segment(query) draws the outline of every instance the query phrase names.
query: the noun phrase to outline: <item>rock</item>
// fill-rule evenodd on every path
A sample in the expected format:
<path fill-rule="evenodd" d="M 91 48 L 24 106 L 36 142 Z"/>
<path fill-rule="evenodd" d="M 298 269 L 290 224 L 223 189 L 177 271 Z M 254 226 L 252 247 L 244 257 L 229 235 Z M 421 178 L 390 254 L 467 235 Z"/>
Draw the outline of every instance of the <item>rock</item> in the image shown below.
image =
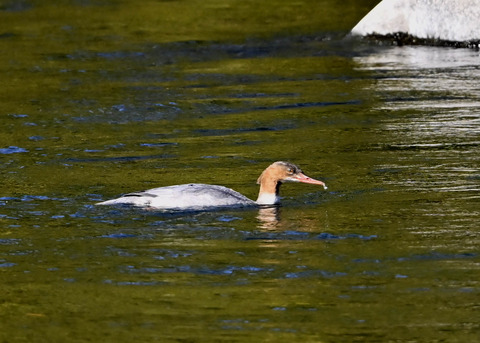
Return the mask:
<path fill-rule="evenodd" d="M 372 10 L 351 30 L 351 34 L 364 36 L 373 35 L 392 35 L 400 32 L 408 36 L 423 39 L 457 42 L 480 41 L 480 0 L 383 0 Z"/>

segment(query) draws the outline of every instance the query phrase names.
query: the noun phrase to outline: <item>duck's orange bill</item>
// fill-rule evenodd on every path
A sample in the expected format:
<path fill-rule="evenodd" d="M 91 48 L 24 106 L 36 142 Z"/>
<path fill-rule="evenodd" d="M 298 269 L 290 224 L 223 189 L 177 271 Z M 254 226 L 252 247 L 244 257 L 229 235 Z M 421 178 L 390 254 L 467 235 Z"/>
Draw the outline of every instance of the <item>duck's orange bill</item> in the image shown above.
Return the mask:
<path fill-rule="evenodd" d="M 324 182 L 311 178 L 302 173 L 300 173 L 294 176 L 294 178 L 298 181 L 303 183 L 320 185 L 324 187 L 324 189 L 327 189 L 327 187 Z"/>

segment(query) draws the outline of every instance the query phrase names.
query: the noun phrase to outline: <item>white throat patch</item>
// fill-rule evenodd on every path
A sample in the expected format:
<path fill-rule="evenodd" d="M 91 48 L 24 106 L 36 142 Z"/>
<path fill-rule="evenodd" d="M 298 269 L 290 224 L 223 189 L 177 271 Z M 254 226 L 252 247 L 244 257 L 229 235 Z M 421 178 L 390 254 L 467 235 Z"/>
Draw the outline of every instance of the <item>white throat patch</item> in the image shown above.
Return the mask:
<path fill-rule="evenodd" d="M 260 205 L 273 205 L 278 203 L 280 199 L 279 198 L 275 193 L 262 193 L 261 195 L 260 193 L 256 202 Z"/>

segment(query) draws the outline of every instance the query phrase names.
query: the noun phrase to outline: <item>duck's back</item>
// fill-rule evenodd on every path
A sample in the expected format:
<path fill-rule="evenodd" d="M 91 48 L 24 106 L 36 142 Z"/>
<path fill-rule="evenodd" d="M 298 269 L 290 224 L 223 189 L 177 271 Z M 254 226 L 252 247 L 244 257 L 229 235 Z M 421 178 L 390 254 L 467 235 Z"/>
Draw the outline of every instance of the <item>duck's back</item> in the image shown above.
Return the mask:
<path fill-rule="evenodd" d="M 256 203 L 239 193 L 229 188 L 217 185 L 197 184 L 185 184 L 179 185 L 156 188 L 140 192 L 126 194 L 119 198 L 99 203 L 96 205 L 109 205 L 122 204 L 143 207 L 149 207 L 161 209 L 178 209 L 183 210 L 198 209 L 198 210 L 216 207 L 236 207 L 255 206 Z"/>

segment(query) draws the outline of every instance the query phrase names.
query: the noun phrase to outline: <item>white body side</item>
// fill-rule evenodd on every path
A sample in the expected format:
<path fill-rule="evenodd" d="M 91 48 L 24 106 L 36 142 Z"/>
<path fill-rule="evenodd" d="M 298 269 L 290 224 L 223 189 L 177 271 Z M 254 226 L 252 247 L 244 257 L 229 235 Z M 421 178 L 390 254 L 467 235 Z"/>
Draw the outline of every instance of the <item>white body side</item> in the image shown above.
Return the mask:
<path fill-rule="evenodd" d="M 480 39 L 480 0 L 383 0 L 360 21 L 350 32 L 355 35 L 366 35 L 374 33 L 384 35 L 399 32 L 407 33 L 420 38 L 434 38 L 452 41 L 468 41 Z"/>
<path fill-rule="evenodd" d="M 256 203 L 237 192 L 226 187 L 214 185 L 198 184 L 186 184 L 156 188 L 140 192 L 126 194 L 119 198 L 98 203 L 96 205 L 129 205 L 141 207 L 148 207 L 160 209 L 166 209 L 199 210 L 214 207 L 238 207 L 255 206 Z"/>

